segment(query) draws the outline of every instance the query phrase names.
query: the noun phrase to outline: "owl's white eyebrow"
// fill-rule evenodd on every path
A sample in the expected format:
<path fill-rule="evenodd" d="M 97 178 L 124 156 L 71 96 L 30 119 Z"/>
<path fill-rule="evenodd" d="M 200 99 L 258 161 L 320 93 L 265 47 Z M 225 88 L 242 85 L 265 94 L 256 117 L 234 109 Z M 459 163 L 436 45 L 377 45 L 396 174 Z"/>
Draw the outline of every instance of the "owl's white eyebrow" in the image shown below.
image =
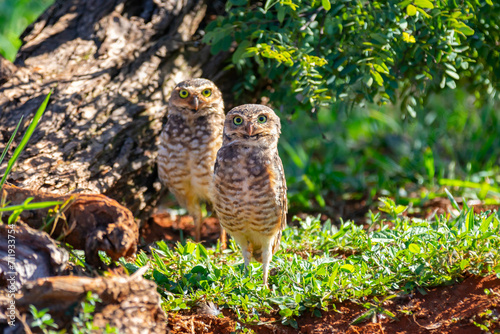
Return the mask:
<path fill-rule="evenodd" d="M 197 86 L 199 87 L 193 86 L 184 86 L 175 88 L 178 90 L 187 89 L 192 89 L 201 90 L 208 89 L 212 89 L 212 86 L 208 85 L 204 86 Z"/>

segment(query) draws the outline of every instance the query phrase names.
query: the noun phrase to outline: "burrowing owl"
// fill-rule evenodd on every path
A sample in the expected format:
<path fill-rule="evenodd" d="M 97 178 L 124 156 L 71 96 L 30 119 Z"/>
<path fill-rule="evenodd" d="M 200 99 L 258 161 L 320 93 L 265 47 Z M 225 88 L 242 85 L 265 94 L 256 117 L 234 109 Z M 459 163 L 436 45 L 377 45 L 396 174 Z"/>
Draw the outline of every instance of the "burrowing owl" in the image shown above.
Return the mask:
<path fill-rule="evenodd" d="M 200 241 L 202 220 L 201 201 L 212 201 L 213 171 L 217 152 L 222 143 L 222 134 L 224 123 L 224 105 L 221 92 L 214 83 L 206 79 L 193 79 L 181 82 L 174 88 L 169 101 L 167 123 L 161 134 L 158 161 L 158 171 L 160 179 L 170 190 L 174 194 L 180 205 L 187 209 L 189 213 L 193 217 L 195 225 L 195 241 Z M 225 243 L 225 231 L 221 237 L 223 244 Z"/>
<path fill-rule="evenodd" d="M 279 247 L 282 231 L 286 225 L 287 202 L 285 177 L 281 160 L 279 156 L 277 146 L 281 127 L 279 118 L 272 109 L 265 106 L 248 104 L 233 108 L 226 116 L 223 135 L 223 145 L 218 152 L 214 173 L 214 188 L 213 203 L 221 224 L 232 236 L 241 248 L 246 269 L 252 257 L 263 264 L 263 280 L 267 287 L 269 264 L 273 255 Z"/>

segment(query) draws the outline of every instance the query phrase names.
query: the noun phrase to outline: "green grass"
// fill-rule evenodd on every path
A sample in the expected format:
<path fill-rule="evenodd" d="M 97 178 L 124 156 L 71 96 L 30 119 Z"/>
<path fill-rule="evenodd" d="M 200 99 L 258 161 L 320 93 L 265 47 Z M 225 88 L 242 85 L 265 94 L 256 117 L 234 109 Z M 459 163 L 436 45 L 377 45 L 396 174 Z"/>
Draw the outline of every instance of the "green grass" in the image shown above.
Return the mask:
<path fill-rule="evenodd" d="M 21 140 L 14 152 L 7 165 L 6 171 L 0 181 L 0 189 L 6 181 L 8 175 L 22 152 L 26 146 L 41 118 L 44 113 L 51 96 L 52 92 L 51 90 L 35 113 L 33 119 L 28 127 Z M 0 159 L 0 163 L 2 162 L 18 130 L 20 124 L 23 118 L 21 118 L 15 130 L 2 153 Z"/>
<path fill-rule="evenodd" d="M 217 247 L 206 249 L 203 245 L 194 243 L 178 244 L 172 249 L 164 242 L 158 242 L 149 256 L 141 252 L 134 263 L 121 263 L 132 272 L 143 266 L 150 265 L 145 277 L 155 281 L 161 294 L 164 311 L 178 311 L 195 307 L 198 303 L 211 301 L 220 307 L 233 310 L 240 321 L 250 324 L 260 324 L 262 315 L 277 314 L 283 323 L 296 327 L 296 317 L 307 312 L 320 315 L 319 310 L 331 309 L 335 303 L 350 300 L 364 305 L 371 300 L 367 313 L 382 312 L 380 299 L 370 297 L 389 298 L 393 295 L 440 285 L 452 284 L 468 273 L 476 275 L 500 274 L 500 221 L 497 212 L 474 214 L 472 209 L 466 207 L 458 217 L 448 219 L 442 216 L 430 221 L 404 218 L 396 214 L 402 210 L 396 206 L 392 211 L 396 217 L 384 219 L 379 215 L 371 215 L 371 227 L 367 230 L 350 222 L 345 222 L 338 228 L 328 222 L 322 225 L 318 219 L 310 217 L 304 220 L 297 219 L 300 226 L 286 228 L 283 234 L 280 251 L 273 257 L 272 266 L 277 271 L 272 273 L 269 280 L 270 290 L 263 286 L 261 265 L 252 262 L 248 276 L 243 273 L 243 261 L 238 247 L 231 240 L 228 250 L 221 253 Z"/>
<path fill-rule="evenodd" d="M 2 189 L 10 172 L 16 163 L 29 141 L 49 102 L 52 92 L 51 90 L 35 113 L 31 122 L 9 160 L 5 171 L 0 181 L 0 190 Z M 21 213 L 26 210 L 34 210 L 51 207 L 55 207 L 64 203 L 56 201 L 53 201 L 30 203 L 34 198 L 27 198 L 22 204 L 16 205 L 7 205 L 9 198 L 0 198 L 0 219 L 2 216 L 3 212 L 12 212 L 8 220 L 8 224 L 15 224 L 17 221 Z M 22 116 L 12 135 L 4 148 L 0 157 L 0 165 L 7 154 L 22 121 Z M 51 220 L 52 216 L 46 219 Z M 58 212 L 57 208 L 54 212 Z"/>

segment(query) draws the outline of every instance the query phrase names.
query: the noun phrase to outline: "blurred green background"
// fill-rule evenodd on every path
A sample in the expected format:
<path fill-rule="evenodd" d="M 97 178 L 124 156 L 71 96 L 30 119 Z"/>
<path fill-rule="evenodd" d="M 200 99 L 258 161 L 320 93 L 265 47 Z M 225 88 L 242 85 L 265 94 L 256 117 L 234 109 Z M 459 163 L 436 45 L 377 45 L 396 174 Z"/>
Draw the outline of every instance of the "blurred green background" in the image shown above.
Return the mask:
<path fill-rule="evenodd" d="M 281 143 L 281 154 L 287 174 L 290 201 L 295 204 L 293 211 L 323 211 L 327 214 L 337 200 L 367 198 L 368 204 L 379 196 L 394 196 L 398 202 L 420 205 L 435 197 L 445 197 L 444 186 L 458 196 L 463 196 L 469 199 L 479 199 L 486 203 L 499 204 L 500 190 L 500 172 L 499 168 L 500 146 L 500 113 L 493 104 L 478 106 L 474 105 L 475 98 L 461 89 L 443 91 L 438 95 L 432 95 L 426 108 L 415 117 L 402 118 L 400 110 L 390 105 L 383 106 L 369 105 L 346 112 L 333 108 L 329 110 L 320 110 L 317 114 L 295 113 L 284 122 Z"/>
<path fill-rule="evenodd" d="M 14 61 L 18 48 L 22 45 L 19 37 L 28 25 L 32 23 L 54 0 L 0 0 L 0 54 L 10 61 Z"/>
<path fill-rule="evenodd" d="M 280 153 L 284 162 L 289 190 L 291 213 L 305 211 L 330 213 L 335 201 L 364 198 L 369 202 L 380 196 L 394 196 L 399 202 L 420 204 L 436 196 L 445 196 L 444 187 L 453 191 L 455 195 L 479 199 L 487 203 L 498 204 L 500 196 L 500 173 L 499 169 L 500 145 L 500 112 L 494 101 L 487 103 L 476 103 L 476 98 L 459 86 L 456 90 L 446 89 L 437 94 L 430 95 L 426 106 L 413 117 L 402 114 L 400 109 L 391 104 L 381 106 L 373 104 L 347 109 L 335 104 L 320 108 L 314 113 L 286 111 L 282 114 L 283 132 L 280 142 Z M 0 2 L 0 53 L 12 62 L 21 43 L 19 37 L 25 28 L 34 21 L 54 0 L 9 0 Z"/>

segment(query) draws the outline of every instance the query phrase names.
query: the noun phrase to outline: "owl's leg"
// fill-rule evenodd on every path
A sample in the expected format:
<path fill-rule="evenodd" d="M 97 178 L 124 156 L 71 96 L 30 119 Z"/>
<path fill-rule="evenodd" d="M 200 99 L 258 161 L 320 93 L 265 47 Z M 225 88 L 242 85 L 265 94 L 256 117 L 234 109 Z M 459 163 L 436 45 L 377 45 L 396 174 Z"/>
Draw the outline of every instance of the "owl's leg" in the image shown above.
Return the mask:
<path fill-rule="evenodd" d="M 227 248 L 227 234 L 225 229 L 220 224 L 220 249 L 223 250 Z"/>
<path fill-rule="evenodd" d="M 267 284 L 268 278 L 269 267 L 272 257 L 273 253 L 272 252 L 272 243 L 268 244 L 270 245 L 263 246 L 262 251 L 263 274 L 263 281 L 265 286 L 268 287 L 268 282 Z"/>
<path fill-rule="evenodd" d="M 253 249 L 251 244 L 249 243 L 248 242 L 247 247 L 242 246 L 241 248 L 242 252 L 242 255 L 244 259 L 244 269 L 245 277 L 248 273 L 248 268 L 252 255 Z"/>
<path fill-rule="evenodd" d="M 200 203 L 197 197 L 192 196 L 194 197 L 189 198 L 187 205 L 187 209 L 189 213 L 193 218 L 195 227 L 195 240 L 196 242 L 200 242 L 201 238 L 202 216 L 202 212 Z"/>
<path fill-rule="evenodd" d="M 200 212 L 193 217 L 195 226 L 195 240 L 196 242 L 200 242 L 201 240 L 201 233 L 202 221 L 202 217 L 201 210 L 198 211 Z"/>

